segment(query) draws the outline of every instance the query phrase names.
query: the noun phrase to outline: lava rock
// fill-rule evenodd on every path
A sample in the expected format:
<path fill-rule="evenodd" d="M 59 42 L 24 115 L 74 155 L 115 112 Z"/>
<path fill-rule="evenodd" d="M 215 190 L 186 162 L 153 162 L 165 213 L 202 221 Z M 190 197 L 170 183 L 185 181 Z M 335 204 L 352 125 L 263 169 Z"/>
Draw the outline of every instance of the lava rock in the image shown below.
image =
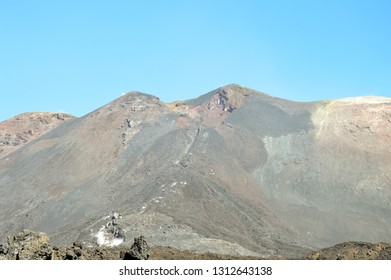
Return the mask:
<path fill-rule="evenodd" d="M 144 236 L 142 234 L 141 236 L 134 238 L 134 242 L 129 251 L 125 253 L 123 260 L 145 260 L 149 259 L 150 253 L 150 248 L 146 241 Z"/>
<path fill-rule="evenodd" d="M 44 233 L 40 232 L 34 232 L 27 230 L 25 230 L 12 237 L 7 237 L 7 244 L 0 245 L 0 259 L 13 260 L 51 260 L 53 255 L 53 250 L 50 245 L 50 241 L 48 236 Z"/>

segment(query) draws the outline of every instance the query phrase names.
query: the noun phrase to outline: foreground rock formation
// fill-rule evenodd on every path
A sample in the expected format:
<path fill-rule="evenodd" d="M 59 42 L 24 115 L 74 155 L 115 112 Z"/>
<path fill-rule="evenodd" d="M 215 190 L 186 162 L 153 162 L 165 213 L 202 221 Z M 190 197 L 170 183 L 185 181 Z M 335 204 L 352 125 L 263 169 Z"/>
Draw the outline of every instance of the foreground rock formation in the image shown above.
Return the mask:
<path fill-rule="evenodd" d="M 128 251 L 125 247 L 113 248 L 102 247 L 95 244 L 83 244 L 76 242 L 69 246 L 56 247 L 51 245 L 49 238 L 45 233 L 39 232 L 34 232 L 27 230 L 25 230 L 12 237 L 8 237 L 7 243 L 0 245 L 0 259 L 7 260 L 112 260 L 119 260 L 123 259 L 128 260 L 144 260 L 149 259 L 150 249 L 143 236 L 135 239 L 132 247 Z"/>
<path fill-rule="evenodd" d="M 7 243 L 0 245 L 0 259 L 17 260 L 48 260 L 53 259 L 53 249 L 50 247 L 49 238 L 45 233 L 37 233 L 29 231 L 24 231 L 12 237 L 8 237 Z"/>
<path fill-rule="evenodd" d="M 150 248 L 144 236 L 140 236 L 134 239 L 133 245 L 129 248 L 122 246 L 114 247 L 100 246 L 97 244 L 83 244 L 76 242 L 69 246 L 56 247 L 51 245 L 49 238 L 45 233 L 25 230 L 16 235 L 8 238 L 6 244 L 0 244 L 0 260 L 144 260 L 153 259 L 166 260 L 170 259 L 174 260 L 185 259 L 189 260 L 200 259 L 212 259 L 216 260 L 223 259 L 227 260 L 234 259 L 256 259 L 255 257 L 247 256 L 241 256 L 222 255 L 210 253 L 200 253 L 188 251 L 182 251 L 169 247 L 162 247 Z M 374 244 L 366 242 L 347 242 L 312 252 L 306 256 L 299 257 L 299 259 L 318 260 L 391 260 L 391 244 L 383 243 Z"/>
<path fill-rule="evenodd" d="M 391 243 L 376 243 L 376 244 L 365 242 L 345 242 L 331 247 L 322 249 L 318 251 L 313 252 L 306 257 L 311 260 L 391 260 Z"/>
<path fill-rule="evenodd" d="M 309 251 L 353 240 L 376 243 L 391 242 L 391 144 L 391 98 L 367 97 L 305 103 L 288 101 L 236 85 L 228 85 L 194 99 L 166 104 L 156 97 L 138 92 L 131 92 L 80 118 L 72 118 L 0 159 L 0 240 L 5 240 L 7 235 L 13 236 L 25 228 L 46 232 L 55 246 L 70 246 L 76 241 L 81 244 L 100 241 L 107 246 L 131 246 L 134 239 L 142 233 L 152 247 L 169 246 L 182 250 L 233 255 L 248 255 L 265 258 L 303 258 Z M 121 218 L 112 219 L 114 212 L 121 213 Z"/>
<path fill-rule="evenodd" d="M 49 238 L 45 233 L 39 232 L 33 232 L 28 230 L 24 230 L 16 235 L 8 238 L 6 243 L 0 245 L 0 260 L 142 260 L 153 259 L 157 260 L 172 259 L 176 260 L 181 259 L 193 260 L 196 259 L 215 259 L 213 260 L 223 259 L 227 260 L 232 259 L 255 259 L 248 256 L 238 256 L 222 255 L 210 253 L 200 253 L 188 251 L 182 251 L 169 247 L 160 247 L 150 248 L 143 235 L 134 239 L 133 245 L 129 248 L 122 246 L 114 247 L 100 246 L 97 244 L 83 244 L 76 242 L 69 246 L 56 247 L 51 245 Z"/>

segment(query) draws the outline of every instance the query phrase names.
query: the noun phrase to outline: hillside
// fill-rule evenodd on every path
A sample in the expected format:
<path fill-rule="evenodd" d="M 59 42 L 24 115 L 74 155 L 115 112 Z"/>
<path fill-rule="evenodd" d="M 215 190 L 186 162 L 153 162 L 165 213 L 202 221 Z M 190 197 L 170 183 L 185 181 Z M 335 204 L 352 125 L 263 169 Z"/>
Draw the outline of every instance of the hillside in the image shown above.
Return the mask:
<path fill-rule="evenodd" d="M 0 123 L 0 158 L 5 156 L 21 147 L 27 143 L 35 139 L 66 121 L 73 119 L 74 117 L 68 114 L 62 113 L 53 113 L 37 112 L 35 113 L 27 113 L 21 114 Z"/>
<path fill-rule="evenodd" d="M 236 85 L 228 85 L 194 99 L 166 104 L 154 96 L 138 92 L 131 92 L 80 118 L 67 121 L 0 159 L 0 239 L 26 229 L 47 232 L 54 244 L 65 245 L 76 241 L 94 241 L 100 238 L 103 245 L 119 244 L 126 245 L 136 236 L 143 234 L 152 246 L 169 246 L 183 250 L 235 255 L 249 255 L 267 258 L 283 257 L 288 258 L 302 257 L 310 249 L 320 248 L 347 241 L 391 242 L 390 199 L 391 148 L 389 141 L 391 134 L 391 98 L 367 97 L 306 103 L 288 101 Z M 110 218 L 114 212 L 121 213 L 121 219 L 115 219 L 121 234 L 110 236 Z"/>

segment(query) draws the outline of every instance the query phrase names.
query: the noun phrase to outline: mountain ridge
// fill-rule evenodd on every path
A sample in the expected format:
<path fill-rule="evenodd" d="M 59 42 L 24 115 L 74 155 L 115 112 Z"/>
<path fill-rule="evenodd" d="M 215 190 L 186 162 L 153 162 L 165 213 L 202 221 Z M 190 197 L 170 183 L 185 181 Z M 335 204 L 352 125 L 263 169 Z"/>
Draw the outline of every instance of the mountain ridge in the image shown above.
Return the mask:
<path fill-rule="evenodd" d="M 349 240 L 386 241 L 391 224 L 387 219 L 390 210 L 391 192 L 388 171 L 391 166 L 387 141 L 391 135 L 391 125 L 387 120 L 391 112 L 385 102 L 360 103 L 329 101 L 300 103 L 277 98 L 236 85 L 230 85 L 216 89 L 191 101 L 179 101 L 166 104 L 154 96 L 138 92 L 130 92 L 84 116 L 62 124 L 0 160 L 0 227 L 3 238 L 25 228 L 48 232 L 54 243 L 65 244 L 78 240 L 93 240 L 104 223 L 102 219 L 112 211 L 122 212 L 123 228 L 129 238 L 144 233 L 153 245 L 223 253 L 241 252 L 246 255 L 259 255 L 265 257 L 294 257 L 311 248 L 318 248 Z"/>
<path fill-rule="evenodd" d="M 0 123 L 0 158 L 5 156 L 20 147 L 24 145 L 24 144 L 33 140 L 56 127 L 62 123 L 75 118 L 74 116 L 65 113 L 37 112 L 31 112 L 27 113 L 19 114 L 11 118 Z"/>

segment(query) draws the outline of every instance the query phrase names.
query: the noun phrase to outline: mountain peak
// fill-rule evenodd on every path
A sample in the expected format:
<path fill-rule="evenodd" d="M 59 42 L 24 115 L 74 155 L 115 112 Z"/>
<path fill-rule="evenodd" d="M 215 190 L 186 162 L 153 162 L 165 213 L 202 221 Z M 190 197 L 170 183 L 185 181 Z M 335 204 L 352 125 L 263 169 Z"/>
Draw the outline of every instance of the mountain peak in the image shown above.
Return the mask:
<path fill-rule="evenodd" d="M 124 102 L 138 100 L 140 101 L 149 102 L 151 101 L 155 103 L 160 100 L 159 98 L 153 95 L 137 91 L 131 91 L 124 94 L 113 102 L 117 101 Z"/>
<path fill-rule="evenodd" d="M 122 95 L 116 99 L 92 112 L 87 115 L 93 115 L 100 112 L 106 111 L 111 112 L 116 111 L 124 113 L 125 111 L 134 112 L 142 111 L 147 108 L 158 106 L 159 107 L 163 107 L 164 103 L 156 96 L 137 91 L 131 91 Z"/>
<path fill-rule="evenodd" d="M 220 88 L 228 90 L 232 90 L 230 89 L 234 90 L 237 89 L 235 90 L 242 89 L 249 89 L 238 84 L 232 83 L 233 84 L 228 84 L 220 87 Z"/>

